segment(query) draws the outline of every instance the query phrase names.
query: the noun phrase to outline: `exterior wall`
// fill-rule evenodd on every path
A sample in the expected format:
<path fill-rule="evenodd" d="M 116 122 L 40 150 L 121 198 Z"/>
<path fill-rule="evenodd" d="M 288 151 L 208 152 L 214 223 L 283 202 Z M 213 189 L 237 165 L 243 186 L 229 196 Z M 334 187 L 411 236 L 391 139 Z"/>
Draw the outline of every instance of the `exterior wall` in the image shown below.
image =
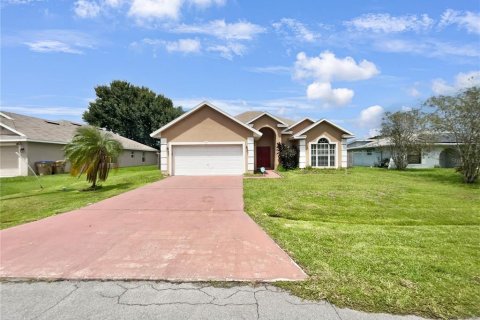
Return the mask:
<path fill-rule="evenodd" d="M 281 137 L 281 142 L 287 145 L 291 145 L 294 144 L 294 141 L 289 139 L 293 136 L 289 134 L 282 134 Z"/>
<path fill-rule="evenodd" d="M 383 150 L 378 148 L 376 149 L 369 149 L 349 150 L 348 152 L 351 157 L 352 161 L 351 166 L 364 166 L 369 167 L 378 166 L 384 158 L 389 158 L 392 156 L 388 150 Z"/>
<path fill-rule="evenodd" d="M 306 156 L 306 166 L 311 166 L 311 156 L 310 143 L 316 143 L 320 137 L 324 137 L 328 139 L 332 143 L 336 143 L 336 152 L 337 150 L 336 159 L 336 167 L 340 168 L 342 164 L 342 138 L 343 132 L 340 130 L 327 123 L 323 122 L 318 125 L 305 133 L 306 139 L 305 138 Z"/>
<path fill-rule="evenodd" d="M 172 172 L 171 168 L 172 162 L 171 156 L 172 144 L 179 143 L 206 143 L 204 144 L 213 143 L 218 144 L 222 142 L 230 143 L 234 142 L 244 144 L 246 149 L 248 144 L 246 140 L 254 135 L 251 131 L 243 127 L 231 119 L 213 109 L 205 107 L 196 111 L 161 133 L 161 152 L 162 166 L 161 170 L 166 173 Z M 248 168 L 248 162 L 249 152 L 245 152 L 245 168 Z"/>
<path fill-rule="evenodd" d="M 65 158 L 63 149 L 65 145 L 63 144 L 43 143 L 31 142 L 27 142 L 26 145 L 27 146 L 25 152 L 28 159 L 28 164 L 36 171 L 35 162 L 40 161 L 51 161 L 64 160 Z M 70 170 L 68 162 L 66 166 L 66 171 Z M 29 174 L 33 174 L 30 171 Z"/>
<path fill-rule="evenodd" d="M 377 166 L 383 159 L 391 157 L 391 152 L 387 149 L 375 148 L 376 149 L 370 148 L 372 149 L 366 149 L 348 150 L 349 154 L 351 154 L 352 162 L 352 166 Z M 450 148 L 450 146 L 434 146 L 427 149 L 422 150 L 421 155 L 421 164 L 409 164 L 406 168 L 429 168 L 440 167 L 440 156 L 441 152 L 445 149 Z M 370 151 L 371 155 L 368 155 L 368 151 Z"/>
<path fill-rule="evenodd" d="M 272 152 L 273 156 L 273 167 L 277 169 L 279 162 L 276 152 L 276 147 L 277 143 L 284 142 L 281 132 L 285 128 L 283 127 L 281 128 L 277 126 L 278 122 L 266 115 L 264 115 L 253 122 L 253 128 L 259 130 L 263 128 L 268 128 L 272 129 L 275 134 Z M 256 142 L 255 149 L 256 150 L 256 146 L 258 146 L 258 142 L 262 140 L 266 141 L 262 138 Z M 283 135 L 288 139 L 291 136 L 287 135 Z M 255 152 L 255 168 L 256 166 L 256 151 Z M 268 142 L 260 142 L 264 145 Z M 271 142 L 267 145 L 272 145 Z"/>
<path fill-rule="evenodd" d="M 65 158 L 63 147 L 66 145 L 60 144 L 59 144 L 28 142 L 24 152 L 28 160 L 29 165 L 36 171 L 35 162 L 44 160 L 49 161 L 64 160 Z M 124 150 L 119 158 L 119 167 L 126 167 L 133 166 L 152 165 L 157 164 L 158 159 L 157 152 L 153 151 L 145 151 L 145 161 L 142 163 L 142 151 L 136 150 Z M 67 173 L 70 169 L 68 161 L 65 168 Z M 21 175 L 33 174 L 28 171 Z M 134 158 L 131 157 L 131 152 L 134 152 Z"/>
<path fill-rule="evenodd" d="M 122 167 L 136 166 L 149 165 L 154 165 L 158 163 L 158 157 L 157 152 L 151 151 L 128 150 L 124 150 L 119 158 L 119 166 Z M 142 154 L 144 154 L 145 161 L 142 161 Z M 133 157 L 131 156 L 133 152 Z"/>
<path fill-rule="evenodd" d="M 191 114 L 174 125 L 161 133 L 161 138 L 166 138 L 168 142 L 223 142 L 246 141 L 247 137 L 252 136 L 252 132 L 220 113 L 208 107 L 204 107 Z"/>

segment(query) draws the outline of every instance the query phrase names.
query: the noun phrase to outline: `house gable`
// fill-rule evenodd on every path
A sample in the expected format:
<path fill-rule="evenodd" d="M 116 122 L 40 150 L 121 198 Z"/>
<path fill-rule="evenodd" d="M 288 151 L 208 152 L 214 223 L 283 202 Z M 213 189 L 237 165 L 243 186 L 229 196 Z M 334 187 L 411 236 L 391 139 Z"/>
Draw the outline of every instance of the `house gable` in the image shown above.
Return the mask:
<path fill-rule="evenodd" d="M 239 137 L 261 137 L 262 133 L 234 118 L 207 102 L 203 102 L 191 110 L 167 124 L 161 128 L 150 134 L 151 137 L 158 138 L 176 139 L 188 141 L 216 141 L 223 138 L 224 141 L 238 140 Z"/>
<path fill-rule="evenodd" d="M 315 121 L 309 118 L 305 118 L 285 129 L 284 132 L 288 132 L 293 135 L 294 135 L 302 130 L 303 130 L 314 123 Z"/>
<path fill-rule="evenodd" d="M 217 111 L 216 109 L 208 107 L 203 107 L 197 109 L 184 118 L 165 129 L 161 133 L 161 137 L 166 139 L 170 142 L 218 142 L 243 141 L 248 137 L 253 135 L 252 129 L 244 125 L 241 125 L 224 114 Z"/>
<path fill-rule="evenodd" d="M 279 131 L 283 130 L 283 127 L 279 127 L 278 124 L 283 125 L 282 123 L 266 114 L 265 114 L 250 122 L 250 124 L 254 126 L 252 127 L 258 130 L 262 128 L 263 127 L 269 127 L 276 131 L 276 132 Z"/>
<path fill-rule="evenodd" d="M 250 124 L 255 123 L 259 120 L 263 118 L 267 117 L 271 119 L 277 123 L 276 127 L 281 127 L 285 128 L 289 126 L 288 125 L 287 123 L 272 115 L 266 112 L 264 112 L 264 113 L 252 119 L 247 123 Z"/>
<path fill-rule="evenodd" d="M 336 129 L 341 132 L 342 132 L 342 137 L 345 138 L 353 138 L 354 136 L 351 132 L 329 121 L 325 119 L 323 119 L 316 122 L 302 130 L 295 134 L 292 138 L 295 139 L 303 139 L 305 134 L 306 134 L 318 126 L 327 124 L 328 125 Z"/>

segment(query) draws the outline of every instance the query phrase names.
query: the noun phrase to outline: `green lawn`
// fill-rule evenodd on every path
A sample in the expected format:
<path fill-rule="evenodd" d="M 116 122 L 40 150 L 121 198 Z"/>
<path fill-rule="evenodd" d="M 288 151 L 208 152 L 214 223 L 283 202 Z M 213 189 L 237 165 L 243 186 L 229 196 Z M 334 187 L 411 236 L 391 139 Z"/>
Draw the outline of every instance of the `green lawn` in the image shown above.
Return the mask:
<path fill-rule="evenodd" d="M 244 193 L 246 210 L 304 269 L 310 276 L 309 280 L 298 283 L 283 283 L 279 285 L 304 298 L 317 299 L 326 299 L 334 304 L 368 311 L 418 315 L 443 318 L 480 316 L 480 184 L 464 185 L 459 175 L 449 169 L 413 170 L 402 172 L 371 168 L 355 168 L 347 171 L 319 170 L 286 172 L 283 179 L 244 179 Z"/>
<path fill-rule="evenodd" d="M 106 182 L 102 183 L 102 187 L 94 191 L 81 191 L 91 185 L 85 181 L 85 177 L 78 178 L 65 174 L 40 177 L 40 182 L 45 188 L 41 189 L 35 177 L 31 176 L 26 177 L 0 178 L 0 228 L 2 229 L 28 222 L 33 221 L 81 207 L 136 188 L 142 185 L 159 180 L 161 176 L 160 172 L 156 166 L 121 168 L 117 170 L 112 170 Z"/>

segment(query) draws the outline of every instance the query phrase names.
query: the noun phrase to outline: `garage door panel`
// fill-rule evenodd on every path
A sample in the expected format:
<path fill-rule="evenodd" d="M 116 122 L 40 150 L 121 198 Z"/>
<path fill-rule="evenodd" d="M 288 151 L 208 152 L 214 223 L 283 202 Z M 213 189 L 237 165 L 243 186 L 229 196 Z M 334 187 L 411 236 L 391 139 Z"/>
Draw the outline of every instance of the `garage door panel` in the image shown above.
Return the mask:
<path fill-rule="evenodd" d="M 15 153 L 19 151 L 17 146 L 0 146 L 0 177 L 4 177 L 17 176 L 19 173 L 19 158 L 17 153 Z"/>
<path fill-rule="evenodd" d="M 243 145 L 181 145 L 173 146 L 173 175 L 239 175 L 244 173 L 244 163 L 245 163 L 242 146 Z"/>

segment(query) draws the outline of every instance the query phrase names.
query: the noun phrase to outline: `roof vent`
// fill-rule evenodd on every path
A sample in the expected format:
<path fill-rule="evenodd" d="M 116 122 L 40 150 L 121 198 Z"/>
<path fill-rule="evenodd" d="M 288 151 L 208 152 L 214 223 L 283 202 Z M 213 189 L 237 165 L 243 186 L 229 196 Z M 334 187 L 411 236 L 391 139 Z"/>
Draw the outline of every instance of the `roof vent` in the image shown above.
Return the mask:
<path fill-rule="evenodd" d="M 52 121 L 44 121 L 47 123 L 55 125 L 60 125 L 60 123 Z"/>

